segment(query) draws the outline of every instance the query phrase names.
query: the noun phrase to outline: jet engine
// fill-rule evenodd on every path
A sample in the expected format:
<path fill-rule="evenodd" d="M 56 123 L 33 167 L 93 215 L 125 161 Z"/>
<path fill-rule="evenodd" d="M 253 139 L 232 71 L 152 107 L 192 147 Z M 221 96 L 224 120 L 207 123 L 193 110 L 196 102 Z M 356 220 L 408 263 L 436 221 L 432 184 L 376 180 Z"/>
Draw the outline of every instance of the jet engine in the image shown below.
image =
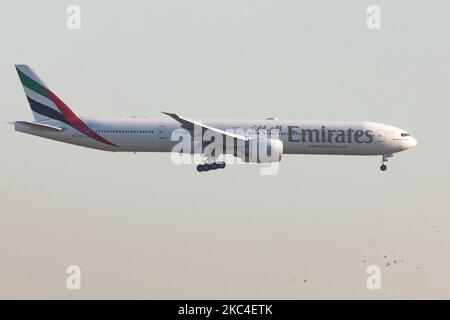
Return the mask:
<path fill-rule="evenodd" d="M 266 163 L 277 162 L 281 161 L 283 150 L 283 144 L 281 140 L 277 139 L 263 139 L 259 138 L 257 139 L 251 139 L 243 143 L 238 143 L 235 149 L 235 156 L 241 159 L 246 162 L 251 163 Z"/>

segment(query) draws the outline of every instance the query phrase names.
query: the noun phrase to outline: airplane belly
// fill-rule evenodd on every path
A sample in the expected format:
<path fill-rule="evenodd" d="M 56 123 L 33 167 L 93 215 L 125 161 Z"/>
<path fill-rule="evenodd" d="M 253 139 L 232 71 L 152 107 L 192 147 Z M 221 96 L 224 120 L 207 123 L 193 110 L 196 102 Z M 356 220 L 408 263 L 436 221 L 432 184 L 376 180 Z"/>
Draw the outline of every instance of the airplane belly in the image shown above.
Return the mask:
<path fill-rule="evenodd" d="M 376 142 L 368 144 L 346 143 L 341 144 L 337 143 L 313 143 L 291 142 L 284 142 L 284 154 L 319 154 L 342 155 L 380 155 L 395 152 L 395 150 L 393 150 L 388 146 L 382 143 L 378 143 Z"/>

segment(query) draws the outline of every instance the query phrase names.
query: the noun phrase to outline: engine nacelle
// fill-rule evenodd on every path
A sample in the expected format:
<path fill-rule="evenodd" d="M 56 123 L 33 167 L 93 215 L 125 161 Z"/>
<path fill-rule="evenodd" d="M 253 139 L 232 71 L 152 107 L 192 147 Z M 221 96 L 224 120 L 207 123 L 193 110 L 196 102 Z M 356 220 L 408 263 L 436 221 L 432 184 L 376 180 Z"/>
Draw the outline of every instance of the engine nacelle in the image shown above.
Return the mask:
<path fill-rule="evenodd" d="M 277 139 L 251 139 L 237 146 L 235 152 L 235 156 L 238 157 L 244 161 L 250 163 L 266 163 L 277 162 L 281 161 L 283 150 L 283 144 L 281 140 Z"/>

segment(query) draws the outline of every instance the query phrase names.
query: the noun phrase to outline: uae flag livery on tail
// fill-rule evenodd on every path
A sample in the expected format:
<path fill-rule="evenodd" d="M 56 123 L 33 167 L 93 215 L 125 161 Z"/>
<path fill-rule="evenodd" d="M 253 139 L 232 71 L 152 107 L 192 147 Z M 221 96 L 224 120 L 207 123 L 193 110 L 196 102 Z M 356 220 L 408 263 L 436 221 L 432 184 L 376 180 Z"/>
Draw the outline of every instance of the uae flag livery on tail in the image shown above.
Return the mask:
<path fill-rule="evenodd" d="M 118 147 L 116 145 L 105 139 L 87 126 L 61 99 L 51 91 L 30 67 L 26 65 L 15 65 L 16 69 L 24 90 L 31 109 L 32 109 L 34 117 L 36 121 L 56 120 L 64 123 L 70 126 L 89 137 L 95 140 L 105 144 Z"/>

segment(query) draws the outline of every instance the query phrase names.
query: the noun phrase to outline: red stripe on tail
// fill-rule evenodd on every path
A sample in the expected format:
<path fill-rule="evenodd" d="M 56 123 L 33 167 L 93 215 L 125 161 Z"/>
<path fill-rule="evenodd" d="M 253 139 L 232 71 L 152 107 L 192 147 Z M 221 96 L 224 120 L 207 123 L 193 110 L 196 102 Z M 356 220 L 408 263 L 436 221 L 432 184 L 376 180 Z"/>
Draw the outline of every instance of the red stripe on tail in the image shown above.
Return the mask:
<path fill-rule="evenodd" d="M 82 133 L 91 138 L 95 140 L 111 146 L 118 147 L 118 146 L 110 142 L 99 135 L 94 131 L 89 128 L 67 105 L 53 93 L 53 92 L 46 88 L 48 94 L 51 99 L 55 104 L 69 124 L 77 130 Z"/>

